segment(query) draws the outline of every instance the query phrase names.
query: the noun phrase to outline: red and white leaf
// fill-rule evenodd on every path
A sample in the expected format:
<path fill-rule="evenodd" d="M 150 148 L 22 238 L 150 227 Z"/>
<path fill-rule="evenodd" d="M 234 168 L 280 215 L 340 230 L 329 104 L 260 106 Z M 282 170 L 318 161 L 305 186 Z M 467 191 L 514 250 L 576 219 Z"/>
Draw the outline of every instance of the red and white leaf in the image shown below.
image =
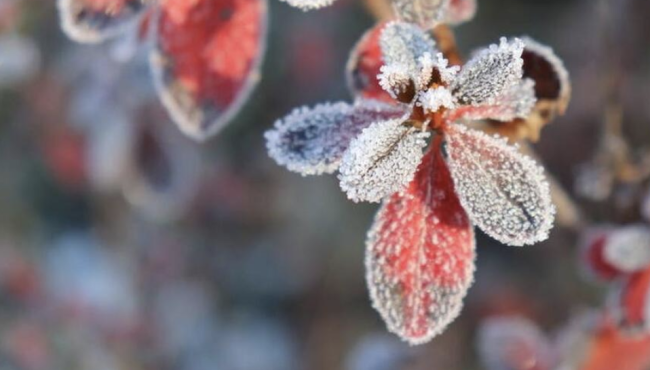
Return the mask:
<path fill-rule="evenodd" d="M 317 175 L 335 172 L 338 168 L 344 153 L 348 149 L 350 142 L 360 134 L 362 130 L 374 122 L 397 118 L 405 115 L 406 111 L 398 106 L 390 105 L 376 101 L 360 99 L 353 105 L 341 102 L 330 104 L 321 104 L 311 108 L 304 107 L 296 109 L 288 115 L 276 121 L 273 129 L 265 133 L 269 155 L 279 164 L 292 171 L 305 175 Z"/>
<path fill-rule="evenodd" d="M 617 228 L 601 227 L 587 231 L 583 237 L 582 246 L 582 257 L 592 274 L 603 280 L 611 280 L 647 269 L 650 265 L 650 229 L 644 225 L 631 225 Z"/>
<path fill-rule="evenodd" d="M 550 341 L 536 324 L 526 319 L 518 317 L 493 317 L 482 322 L 478 334 L 478 348 L 481 359 L 487 370 L 554 370 L 557 358 L 556 354 Z"/>
<path fill-rule="evenodd" d="M 136 21 L 138 17 L 147 6 L 148 1 L 144 0 L 58 0 L 59 15 L 64 32 L 71 38 L 80 42 L 99 42 L 117 35 L 129 25 Z"/>
<path fill-rule="evenodd" d="M 595 229 L 586 231 L 582 237 L 580 250 L 581 258 L 588 273 L 592 276 L 605 281 L 610 281 L 621 276 L 624 273 L 619 269 L 611 264 L 605 257 L 605 249 L 608 241 L 609 229 Z"/>
<path fill-rule="evenodd" d="M 347 84 L 354 97 L 374 99 L 392 103 L 394 100 L 380 85 L 377 77 L 383 64 L 381 49 L 379 43 L 381 32 L 386 23 L 379 23 L 375 26 L 366 32 L 357 43 L 350 54 L 346 67 L 346 78 Z"/>
<path fill-rule="evenodd" d="M 446 128 L 447 150 L 449 157 L 449 164 L 458 194 L 465 209 L 469 214 L 473 222 L 487 234 L 505 244 L 516 246 L 532 244 L 546 239 L 554 221 L 555 209 L 551 201 L 549 185 L 544 176 L 542 168 L 533 160 L 519 151 L 515 146 L 508 144 L 505 139 L 491 136 L 477 130 L 470 129 L 460 124 L 452 124 Z"/>
<path fill-rule="evenodd" d="M 161 5 L 154 29 L 155 46 L 150 59 L 155 81 L 162 99 L 169 112 L 184 133 L 198 140 L 203 140 L 219 131 L 237 113 L 248 98 L 253 87 L 259 79 L 259 69 L 264 49 L 268 14 L 266 0 L 165 0 Z"/>
<path fill-rule="evenodd" d="M 403 193 L 397 193 L 385 201 L 377 214 L 366 243 L 366 266 L 367 280 L 373 305 L 383 318 L 390 330 L 411 344 L 424 343 L 443 331 L 458 315 L 462 307 L 462 301 L 473 280 L 475 252 L 475 246 L 472 226 L 454 190 L 454 185 L 440 150 L 440 146 L 437 141 L 425 156 L 414 179 Z"/>
<path fill-rule="evenodd" d="M 619 228 L 613 231 L 609 234 L 604 252 L 604 258 L 613 266 L 614 266 L 624 273 L 634 273 L 650 267 L 650 228 L 643 225 L 631 225 L 625 227 Z"/>

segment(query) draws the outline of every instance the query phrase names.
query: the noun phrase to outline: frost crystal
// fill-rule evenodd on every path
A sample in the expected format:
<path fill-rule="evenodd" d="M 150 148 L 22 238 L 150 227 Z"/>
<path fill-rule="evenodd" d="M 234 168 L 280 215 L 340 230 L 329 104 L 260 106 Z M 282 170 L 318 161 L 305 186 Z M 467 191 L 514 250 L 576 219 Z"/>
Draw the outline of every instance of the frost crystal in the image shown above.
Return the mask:
<path fill-rule="evenodd" d="M 385 65 L 380 68 L 380 72 L 377 77 L 380 85 L 384 90 L 390 94 L 392 98 L 397 98 L 398 95 L 407 91 L 411 83 L 411 76 L 408 70 L 405 66 L 396 64 L 391 64 L 389 65 Z"/>
<path fill-rule="evenodd" d="M 478 351 L 482 361 L 488 370 L 522 370 L 526 369 L 545 370 L 550 370 L 554 368 L 554 360 L 556 356 L 549 340 L 535 324 L 526 319 L 515 317 L 496 317 L 485 320 L 479 328 L 477 339 Z"/>
<path fill-rule="evenodd" d="M 352 140 L 366 127 L 374 121 L 399 117 L 405 113 L 399 108 L 385 104 L 368 100 L 362 100 L 354 105 L 340 102 L 332 104 L 322 104 L 312 108 L 305 107 L 297 109 L 282 119 L 276 121 L 274 129 L 265 133 L 269 154 L 277 163 L 303 175 L 317 175 L 325 173 L 332 173 L 338 169 L 341 158 Z"/>
<path fill-rule="evenodd" d="M 106 1 L 88 0 L 58 0 L 57 4 L 61 21 L 61 25 L 64 31 L 70 38 L 79 42 L 99 42 L 111 37 L 115 36 L 136 20 L 138 16 L 146 6 L 147 1 L 137 0 L 110 0 Z"/>
<path fill-rule="evenodd" d="M 404 119 L 394 119 L 374 123 L 368 127 L 356 138 L 352 141 L 342 160 L 339 177 L 341 189 L 347 193 L 348 198 L 356 202 L 363 201 L 378 202 L 396 192 L 403 190 L 412 179 L 423 155 L 422 151 L 426 144 L 429 133 L 419 131 L 415 128 L 402 125 Z"/>
<path fill-rule="evenodd" d="M 455 107 L 454 99 L 449 90 L 443 87 L 439 87 L 434 89 L 430 89 L 420 94 L 418 100 L 418 104 L 426 110 L 430 112 L 436 112 L 443 107 L 449 109 L 454 109 Z"/>
<path fill-rule="evenodd" d="M 613 266 L 622 271 L 628 273 L 634 272 L 642 269 L 650 265 L 650 228 L 640 225 L 636 225 L 619 229 L 613 232 L 607 237 L 607 241 L 604 247 L 603 254 L 604 259 Z"/>
<path fill-rule="evenodd" d="M 495 105 L 497 97 L 511 88 L 521 80 L 523 73 L 523 61 L 521 57 L 524 47 L 523 42 L 519 39 L 509 42 L 503 37 L 498 45 L 493 45 L 480 51 L 464 66 L 451 87 L 454 94 L 461 104 L 474 105 Z"/>
<path fill-rule="evenodd" d="M 493 105 L 469 106 L 461 107 L 455 114 L 455 118 L 460 119 L 475 120 L 490 119 L 507 122 L 519 118 L 524 119 L 528 117 L 532 111 L 536 103 L 534 83 L 531 79 L 524 79 L 505 91 L 493 101 Z"/>
<path fill-rule="evenodd" d="M 450 0 L 391 0 L 394 9 L 399 19 L 403 20 L 410 23 L 414 23 L 425 29 L 430 29 L 437 25 L 440 21 L 444 19 L 449 8 Z"/>
<path fill-rule="evenodd" d="M 469 129 L 459 124 L 449 126 L 447 133 L 447 147 L 451 172 L 462 203 L 473 222 L 489 235 L 505 244 L 519 246 L 535 243 L 546 239 L 553 224 L 555 209 L 551 202 L 549 186 L 543 175 L 543 169 L 531 159 L 518 151 L 516 147 L 509 145 L 505 139 L 489 136 L 482 132 Z"/>
<path fill-rule="evenodd" d="M 437 53 L 435 60 L 431 58 L 430 62 L 433 68 L 437 69 L 438 72 L 443 83 L 450 84 L 455 80 L 457 75 L 460 70 L 460 66 L 449 66 L 449 62 L 442 53 Z M 421 64 L 426 68 L 429 62 L 430 54 L 426 53 L 422 58 Z"/>
<path fill-rule="evenodd" d="M 473 230 L 468 217 L 461 205 L 454 190 L 454 185 L 438 145 L 433 145 L 430 151 L 425 155 L 414 179 L 403 193 L 396 193 L 383 204 L 376 216 L 366 242 L 366 277 L 373 305 L 385 321 L 389 330 L 411 344 L 424 343 L 444 330 L 458 315 L 462 307 L 462 301 L 473 281 L 475 250 Z"/>
<path fill-rule="evenodd" d="M 333 4 L 335 0 L 281 0 L 294 7 L 302 9 L 304 11 L 322 8 Z"/>
<path fill-rule="evenodd" d="M 414 25 L 401 22 L 390 22 L 383 29 L 380 36 L 380 45 L 384 64 L 388 66 L 397 66 L 404 68 L 414 83 L 420 81 L 422 72 L 424 67 L 422 63 L 427 61 L 420 58 L 427 54 L 432 55 L 436 55 L 435 43 L 430 36 Z"/>

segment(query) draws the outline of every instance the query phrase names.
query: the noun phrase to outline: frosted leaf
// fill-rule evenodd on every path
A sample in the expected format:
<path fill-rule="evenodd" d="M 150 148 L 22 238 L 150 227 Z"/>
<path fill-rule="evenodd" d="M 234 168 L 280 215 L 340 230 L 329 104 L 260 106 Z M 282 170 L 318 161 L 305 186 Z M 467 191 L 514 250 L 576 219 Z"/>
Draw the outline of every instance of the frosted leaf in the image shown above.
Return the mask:
<path fill-rule="evenodd" d="M 156 87 L 164 105 L 182 132 L 196 140 L 205 140 L 218 132 L 238 113 L 249 97 L 260 78 L 260 67 L 265 48 L 268 15 L 267 0 L 239 0 L 225 1 L 201 0 L 189 2 L 185 0 L 165 0 L 159 4 L 160 11 L 153 28 L 154 42 L 150 57 L 150 64 Z"/>
<path fill-rule="evenodd" d="M 341 189 L 347 193 L 348 198 L 356 202 L 364 201 L 373 202 L 378 202 L 396 192 L 403 190 L 412 179 L 423 155 L 422 150 L 427 144 L 425 139 L 429 136 L 429 132 L 423 132 L 413 127 L 403 126 L 404 118 L 376 122 L 364 129 L 362 133 L 352 141 L 341 162 L 339 178 Z"/>
<path fill-rule="evenodd" d="M 487 370 L 551 370 L 555 368 L 555 361 L 556 355 L 549 340 L 534 323 L 526 319 L 517 317 L 495 317 L 484 320 L 479 327 L 477 339 L 478 351 L 482 362 Z"/>
<path fill-rule="evenodd" d="M 366 245 L 366 277 L 373 306 L 380 314 L 386 323 L 389 330 L 411 344 L 418 344 L 426 342 L 443 331 L 459 314 L 462 308 L 462 301 L 473 281 L 475 252 L 474 236 L 472 226 L 454 190 L 454 185 L 437 143 L 425 155 L 414 179 L 403 193 L 396 193 L 386 200 L 375 217 L 374 223 L 368 234 Z"/>
<path fill-rule="evenodd" d="M 380 72 L 380 68 L 384 65 L 379 41 L 381 33 L 387 23 L 379 23 L 365 33 L 354 47 L 351 52 L 346 65 L 346 80 L 348 87 L 354 97 L 368 98 L 390 102 L 394 102 L 394 98 L 389 95 L 380 85 L 377 77 Z"/>
<path fill-rule="evenodd" d="M 336 171 L 344 152 L 348 149 L 351 140 L 360 134 L 363 129 L 375 121 L 399 117 L 406 113 L 401 108 L 370 100 L 362 100 L 353 105 L 345 103 L 323 104 L 310 108 L 303 107 L 295 110 L 285 117 L 275 122 L 274 129 L 267 131 L 265 135 L 269 154 L 277 163 L 303 175 L 317 175 Z"/>
<path fill-rule="evenodd" d="M 425 60 L 420 58 L 427 54 L 432 55 L 437 55 L 435 44 L 431 37 L 415 25 L 401 22 L 390 22 L 382 30 L 379 40 L 384 64 L 398 66 L 405 69 L 415 84 L 421 79 L 421 75 L 424 67 L 422 64 Z M 417 85 L 418 89 L 423 88 Z"/>
<path fill-rule="evenodd" d="M 301 9 L 304 11 L 322 8 L 332 5 L 336 0 L 280 0 L 285 2 L 291 6 Z"/>
<path fill-rule="evenodd" d="M 463 68 L 451 86 L 454 95 L 460 103 L 468 105 L 494 105 L 501 94 L 510 89 L 521 80 L 523 73 L 523 61 L 521 57 L 524 46 L 523 42 L 518 39 L 509 42 L 506 38 L 502 38 L 499 45 L 493 45 L 479 51 Z"/>
<path fill-rule="evenodd" d="M 569 78 L 569 74 L 563 63 L 550 47 L 543 45 L 528 37 L 524 37 L 522 40 L 525 46 L 522 56 L 524 62 L 523 69 L 523 74 L 525 78 L 529 78 L 535 81 L 535 92 L 537 99 L 543 100 L 552 100 L 558 102 L 558 109 L 561 114 L 566 110 L 570 99 L 571 91 L 571 86 Z"/>
<path fill-rule="evenodd" d="M 438 87 L 427 90 L 419 95 L 417 104 L 422 107 L 426 111 L 433 112 L 437 112 L 441 108 L 453 109 L 455 106 L 454 98 L 453 97 L 448 89 L 443 87 Z"/>
<path fill-rule="evenodd" d="M 477 9 L 477 0 L 451 0 L 446 16 L 446 22 L 455 25 L 471 20 L 475 16 Z"/>
<path fill-rule="evenodd" d="M 99 42 L 119 34 L 129 25 L 134 22 L 145 8 L 149 1 L 139 0 L 58 0 L 57 2 L 62 29 L 68 36 L 76 41 L 83 42 Z"/>
<path fill-rule="evenodd" d="M 516 119 L 526 119 L 532 111 L 536 103 L 535 92 L 535 85 L 533 81 L 529 79 L 524 79 L 514 85 L 499 96 L 495 98 L 492 105 L 462 106 L 455 111 L 451 113 L 449 119 L 453 121 L 458 119 L 477 120 L 489 119 L 506 122 Z"/>
<path fill-rule="evenodd" d="M 408 69 L 404 65 L 391 64 L 389 65 L 385 65 L 380 68 L 380 72 L 377 76 L 379 83 L 383 90 L 389 93 L 393 99 L 403 93 L 407 92 L 411 84 L 411 76 Z"/>
<path fill-rule="evenodd" d="M 421 27 L 427 29 L 431 29 L 443 20 L 445 17 L 449 8 L 450 0 L 391 0 L 395 12 L 398 18 L 407 22 L 416 24 Z"/>
<path fill-rule="evenodd" d="M 610 306 L 615 317 L 618 321 L 619 326 L 627 330 L 637 331 L 641 330 L 645 333 L 650 332 L 650 269 L 646 269 L 639 272 L 633 273 L 623 280 L 616 290 L 614 290 L 609 300 Z"/>
<path fill-rule="evenodd" d="M 509 145 L 505 139 L 491 136 L 479 131 L 469 129 L 459 124 L 451 124 L 447 130 L 447 147 L 451 172 L 461 201 L 474 223 L 487 234 L 505 244 L 516 246 L 532 244 L 546 239 L 554 221 L 555 208 L 551 202 L 549 186 L 543 174 L 543 169 L 531 159 L 519 152 L 515 146 Z"/>
<path fill-rule="evenodd" d="M 640 225 L 635 225 L 618 229 L 609 233 L 603 252 L 604 260 L 621 271 L 627 273 L 635 272 L 650 266 L 650 228 Z"/>

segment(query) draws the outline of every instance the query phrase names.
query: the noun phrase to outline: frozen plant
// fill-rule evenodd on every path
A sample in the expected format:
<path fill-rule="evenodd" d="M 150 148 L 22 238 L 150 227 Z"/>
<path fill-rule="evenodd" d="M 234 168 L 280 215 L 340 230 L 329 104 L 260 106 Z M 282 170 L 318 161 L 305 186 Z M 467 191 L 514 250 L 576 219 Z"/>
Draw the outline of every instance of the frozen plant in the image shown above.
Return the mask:
<path fill-rule="evenodd" d="M 620 331 L 607 312 L 592 310 L 573 318 L 554 335 L 549 335 L 534 323 L 528 319 L 513 315 L 487 318 L 480 324 L 476 341 L 479 357 L 486 370 L 638 370 L 646 369 L 650 361 L 647 350 L 650 341 L 650 337 L 646 334 L 639 336 L 629 336 Z"/>
<path fill-rule="evenodd" d="M 151 71 L 161 99 L 173 119 L 184 133 L 198 140 L 203 140 L 216 133 L 241 109 L 259 78 L 259 71 L 264 50 L 268 14 L 266 0 L 201 0 L 197 1 L 181 0 L 112 0 L 99 2 L 90 0 L 58 0 L 59 11 L 63 29 L 75 41 L 96 43 L 123 35 L 149 41 L 153 44 L 149 56 Z"/>
<path fill-rule="evenodd" d="M 487 370 L 607 370 L 611 369 L 642 370 L 650 367 L 650 267 L 650 260 L 646 257 L 650 246 L 650 227 L 640 224 L 628 226 L 599 226 L 584 231 L 580 260 L 598 280 L 612 282 L 608 287 L 608 296 L 604 308 L 588 311 L 573 318 L 553 336 L 548 336 L 533 322 L 517 316 L 492 317 L 483 320 L 478 330 L 477 345 L 481 360 Z"/>
<path fill-rule="evenodd" d="M 600 280 L 609 281 L 630 273 L 638 272 L 650 265 L 650 227 L 643 225 L 632 225 L 623 227 L 604 227 L 588 230 L 583 238 L 582 249 L 582 257 L 591 274 Z"/>
<path fill-rule="evenodd" d="M 303 175 L 315 175 L 339 171 L 340 186 L 352 201 L 383 202 L 368 233 L 366 259 L 367 280 L 373 304 L 385 320 L 389 329 L 411 344 L 423 343 L 440 333 L 459 313 L 474 273 L 474 237 L 472 225 L 476 225 L 489 235 L 507 245 L 522 246 L 545 240 L 553 224 L 555 212 L 542 168 L 501 137 L 488 135 L 465 124 L 475 120 L 525 121 L 534 110 L 538 99 L 536 85 L 546 82 L 531 70 L 522 56 L 527 49 L 527 41 L 501 39 L 500 43 L 478 51 L 463 67 L 451 65 L 428 35 L 417 26 L 402 21 L 380 26 L 379 36 L 364 38 L 370 42 L 375 41 L 380 49 L 381 67 L 376 79 L 381 91 L 372 83 L 365 84 L 372 92 L 361 91 L 353 105 L 342 102 L 298 109 L 276 122 L 274 128 L 266 133 L 268 152 L 277 163 Z M 564 71 L 554 55 L 545 62 Z M 372 47 L 361 44 L 352 53 L 364 52 Z M 548 54 L 534 54 L 528 62 L 546 58 Z M 550 75 L 563 84 L 568 84 L 566 78 Z M 353 55 L 351 61 L 364 60 Z"/>
<path fill-rule="evenodd" d="M 618 329 L 629 334 L 642 332 L 650 336 L 650 227 L 642 224 L 602 227 L 586 231 L 583 240 L 581 251 L 582 261 L 593 276 L 602 281 L 612 282 L 613 286 L 608 297 L 607 306 L 608 311 Z"/>

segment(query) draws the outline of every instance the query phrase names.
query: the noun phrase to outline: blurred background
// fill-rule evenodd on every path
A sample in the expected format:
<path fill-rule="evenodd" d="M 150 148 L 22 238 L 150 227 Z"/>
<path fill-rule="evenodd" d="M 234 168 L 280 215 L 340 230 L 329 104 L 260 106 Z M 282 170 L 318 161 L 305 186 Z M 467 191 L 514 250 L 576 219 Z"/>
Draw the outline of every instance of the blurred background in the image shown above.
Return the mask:
<path fill-rule="evenodd" d="M 343 75 L 347 55 L 358 38 L 374 23 L 361 0 L 339 0 L 332 8 L 304 13 L 276 0 L 270 0 L 270 31 L 261 82 L 241 113 L 221 134 L 201 145 L 182 136 L 156 99 L 143 51 L 132 40 L 121 39 L 98 46 L 77 45 L 61 34 L 54 0 L 0 0 L 0 342 L 0 369 L 35 369 L 326 370 L 482 369 L 475 345 L 476 324 L 484 317 L 499 313 L 522 313 L 550 331 L 562 326 L 573 314 L 602 304 L 603 287 L 586 280 L 577 259 L 577 227 L 557 226 L 548 241 L 525 249 L 502 246 L 477 231 L 477 273 L 460 318 L 429 344 L 410 348 L 390 334 L 370 304 L 364 281 L 364 239 L 377 206 L 352 204 L 339 189 L 335 176 L 302 178 L 275 165 L 266 155 L 263 132 L 295 106 L 349 99 Z M 628 182 L 617 179 L 613 157 L 621 154 L 632 166 L 644 167 L 650 138 L 650 2 L 643 0 L 607 1 L 586 0 L 480 0 L 476 19 L 455 29 L 460 48 L 466 54 L 503 36 L 529 35 L 554 48 L 571 73 L 574 90 L 569 112 L 546 127 L 536 148 L 541 160 L 583 210 L 582 223 L 627 223 L 640 221 L 638 202 L 648 185 L 643 175 Z"/>

